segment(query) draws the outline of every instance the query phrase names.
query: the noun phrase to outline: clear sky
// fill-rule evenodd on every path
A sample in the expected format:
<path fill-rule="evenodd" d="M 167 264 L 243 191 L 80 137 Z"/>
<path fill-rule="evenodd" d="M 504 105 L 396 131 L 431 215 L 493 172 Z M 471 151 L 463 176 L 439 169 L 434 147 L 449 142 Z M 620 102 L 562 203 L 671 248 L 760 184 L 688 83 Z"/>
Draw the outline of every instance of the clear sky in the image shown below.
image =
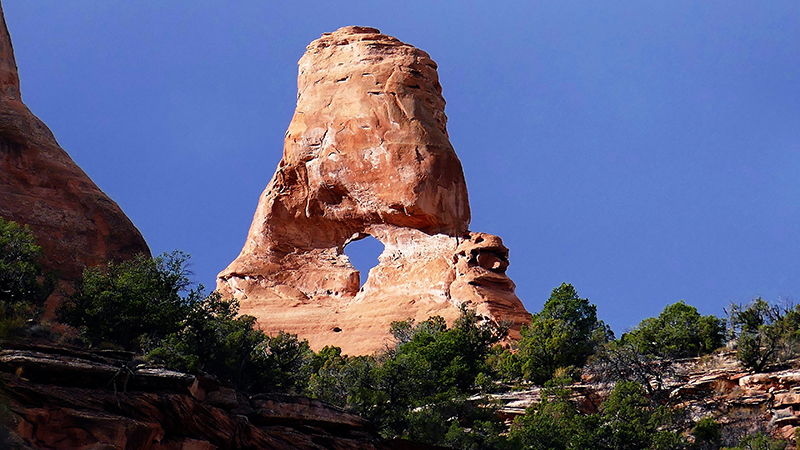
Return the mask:
<path fill-rule="evenodd" d="M 598 306 L 598 313 L 618 334 L 682 298 L 705 313 L 721 314 L 729 301 L 746 302 L 758 294 L 773 302 L 800 297 L 800 1 L 539 2 L 435 1 L 400 2 L 178 1 L 4 0 L 3 4 L 21 75 L 23 100 L 52 130 L 62 147 L 128 214 L 156 253 L 178 249 L 191 253 L 196 280 L 213 289 L 215 277 L 241 250 L 260 194 L 275 170 L 296 98 L 296 64 L 308 42 L 346 24 L 372 26 L 429 52 L 439 65 L 452 143 L 463 164 L 472 208 L 472 230 L 500 235 L 511 251 L 510 274 L 527 309 L 538 312 L 554 287 L 567 281 Z"/>

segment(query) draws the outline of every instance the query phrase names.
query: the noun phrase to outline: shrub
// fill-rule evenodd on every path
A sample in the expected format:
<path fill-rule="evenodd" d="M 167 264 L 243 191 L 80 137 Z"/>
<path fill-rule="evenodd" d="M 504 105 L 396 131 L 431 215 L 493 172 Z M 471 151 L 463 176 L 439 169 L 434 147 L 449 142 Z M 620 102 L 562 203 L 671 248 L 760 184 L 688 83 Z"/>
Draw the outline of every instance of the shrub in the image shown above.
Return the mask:
<path fill-rule="evenodd" d="M 645 388 L 649 397 L 655 400 L 666 401 L 667 389 L 665 381 L 675 373 L 674 359 L 683 357 L 707 354 L 721 346 L 724 340 L 724 326 L 722 321 L 712 315 L 702 317 L 693 306 L 687 305 L 682 301 L 665 307 L 658 317 L 645 319 L 631 331 L 622 335 L 620 339 L 604 344 L 592 359 L 591 370 L 601 379 L 608 381 L 634 381 Z"/>
<path fill-rule="evenodd" d="M 725 326 L 723 320 L 712 315 L 704 316 L 700 315 L 696 308 L 681 301 L 665 307 L 658 317 L 645 319 L 624 337 L 644 353 L 661 358 L 677 358 L 701 356 L 712 352 L 723 345 L 725 336 Z"/>
<path fill-rule="evenodd" d="M 17 223 L 0 218 L 0 338 L 7 338 L 15 336 L 28 325 L 29 321 L 37 319 L 41 314 L 45 300 L 53 292 L 55 285 L 54 277 L 43 275 L 39 261 L 43 255 L 41 247 L 37 246 L 33 235 L 28 227 L 21 227 Z M 41 277 L 44 281 L 40 282 Z"/>
<path fill-rule="evenodd" d="M 495 414 L 495 409 L 485 400 L 467 398 L 492 377 L 492 370 L 487 363 L 492 347 L 504 337 L 508 329 L 489 321 L 484 321 L 471 310 L 462 307 L 462 314 L 449 329 L 443 318 L 435 316 L 419 323 L 409 320 L 392 323 L 391 330 L 397 345 L 370 357 L 347 357 L 336 347 L 326 347 L 313 357 L 310 365 L 314 372 L 311 376 L 308 391 L 312 396 L 333 402 L 359 414 L 374 422 L 383 436 L 389 438 L 405 438 L 436 445 L 459 446 L 463 448 L 499 448 L 506 439 L 500 435 L 501 426 Z"/>
<path fill-rule="evenodd" d="M 307 392 L 311 397 L 316 398 L 352 411 L 368 410 L 369 395 L 365 395 L 373 389 L 374 383 L 372 373 L 375 368 L 376 362 L 374 358 L 369 356 L 350 357 L 341 353 L 341 348 L 327 346 L 311 357 L 309 368 L 311 372 Z"/>
<path fill-rule="evenodd" d="M 657 357 L 641 350 L 638 346 L 623 335 L 620 339 L 608 343 L 601 347 L 591 361 L 590 370 L 599 381 L 613 382 L 624 381 L 635 382 L 642 386 L 647 392 L 648 397 L 656 401 L 667 401 L 669 392 L 666 381 L 675 374 L 675 368 L 672 360 Z"/>
<path fill-rule="evenodd" d="M 306 368 L 311 354 L 307 341 L 298 339 L 296 335 L 281 332 L 274 336 L 269 336 L 255 328 L 255 317 L 238 314 L 239 304 L 235 299 L 224 299 L 216 292 L 204 298 L 202 285 L 192 290 L 187 267 L 188 256 L 178 251 L 151 259 L 143 256 L 120 263 L 109 263 L 105 266 L 87 269 L 77 283 L 75 292 L 67 298 L 57 312 L 61 321 L 78 329 L 83 339 L 92 346 L 111 344 L 130 350 L 146 352 L 149 361 L 163 365 L 171 369 L 197 373 L 202 372 L 211 374 L 242 390 L 252 392 L 299 392 L 305 389 L 309 375 Z"/>
<path fill-rule="evenodd" d="M 570 391 L 563 387 L 568 379 L 548 381 L 539 404 L 528 409 L 525 415 L 515 420 L 509 434 L 512 443 L 518 448 L 549 450 L 573 449 L 622 450 L 676 450 L 686 448 L 687 443 L 676 430 L 671 410 L 654 404 L 646 395 L 641 385 L 633 382 L 619 382 L 609 397 L 601 406 L 598 414 L 581 415 L 569 400 Z"/>
<path fill-rule="evenodd" d="M 731 337 L 737 341 L 737 357 L 744 366 L 758 372 L 762 371 L 767 365 L 796 354 L 800 324 L 800 307 L 771 305 L 759 297 L 747 305 L 731 304 L 727 310 Z"/>
<path fill-rule="evenodd" d="M 493 345 L 503 338 L 508 330 L 489 321 L 483 321 L 471 310 L 462 307 L 462 313 L 449 330 L 443 318 L 436 316 L 417 324 L 411 320 L 392 324 L 392 332 L 400 341 L 397 346 L 378 358 L 381 364 L 375 369 L 375 381 L 383 403 L 376 405 L 377 418 L 390 436 L 412 436 L 418 429 L 413 425 L 420 415 L 429 415 L 437 411 L 449 410 L 452 415 L 441 416 L 449 420 L 453 417 L 467 418 L 462 399 L 475 387 L 475 382 L 479 375 L 491 371 L 486 361 Z M 443 435 L 451 424 L 441 421 L 439 428 Z M 431 441 L 423 436 L 418 437 L 430 443 L 439 443 L 439 441 Z"/>
<path fill-rule="evenodd" d="M 308 364 L 312 354 L 308 343 L 305 339 L 300 340 L 297 335 L 280 331 L 276 336 L 267 336 L 255 349 L 253 372 L 258 375 L 257 381 L 253 383 L 251 390 L 291 393 L 298 393 L 303 391 L 307 385 L 309 376 Z"/>
<path fill-rule="evenodd" d="M 387 376 L 407 370 L 417 371 L 415 378 L 419 385 L 405 387 L 412 390 L 414 398 L 422 398 L 447 390 L 453 390 L 464 393 L 472 389 L 479 374 L 492 371 L 486 362 L 493 346 L 506 335 L 507 329 L 490 321 L 484 321 L 473 311 L 462 307 L 461 315 L 449 330 L 443 318 L 435 316 L 415 325 L 413 320 L 392 323 L 391 333 L 400 340 L 398 345 L 389 351 L 383 365 L 386 369 Z M 407 366 L 403 370 L 399 366 Z"/>
<path fill-rule="evenodd" d="M 570 379 L 550 380 L 542 391 L 540 401 L 537 405 L 528 408 L 523 416 L 516 418 L 510 429 L 509 437 L 515 447 L 536 450 L 563 450 L 571 448 L 591 448 L 594 438 L 585 428 L 590 419 L 580 414 L 574 405 L 569 400 L 570 391 L 563 387 Z M 579 442 L 584 445 L 575 446 Z"/>
<path fill-rule="evenodd" d="M 272 337 L 255 328 L 256 319 L 251 316 L 238 314 L 239 302 L 233 299 L 224 299 L 217 293 L 213 293 L 204 299 L 191 304 L 180 329 L 152 345 L 153 349 L 146 355 L 149 361 L 161 364 L 169 368 L 194 373 L 203 372 L 212 374 L 242 390 L 250 392 L 275 392 L 294 393 L 304 390 L 309 375 L 306 370 L 311 354 L 307 341 L 298 339 L 296 335 L 281 332 Z"/>
<path fill-rule="evenodd" d="M 520 377 L 540 385 L 551 379 L 558 368 L 582 367 L 601 344 L 614 337 L 612 331 L 601 321 L 597 320 L 596 307 L 587 300 L 580 298 L 572 285 L 565 283 L 553 290 L 542 311 L 533 315 L 530 326 L 523 326 L 517 352 L 514 356 L 508 352 L 501 365 L 508 378 Z"/>
<path fill-rule="evenodd" d="M 619 382 L 608 399 L 601 406 L 601 424 L 598 430 L 599 440 L 603 448 L 619 450 L 656 449 L 676 449 L 685 448 L 686 443 L 675 430 L 671 430 L 676 413 L 669 408 L 661 405 L 657 406 L 646 396 L 646 392 L 642 385 L 634 382 Z"/>
<path fill-rule="evenodd" d="M 697 422 L 692 430 L 692 434 L 695 438 L 695 447 L 699 450 L 713 450 L 719 448 L 722 437 L 721 426 L 713 417 L 706 417 Z"/>
<path fill-rule="evenodd" d="M 761 432 L 759 432 L 753 435 L 745 436 L 736 447 L 729 448 L 725 450 L 782 450 L 786 448 L 787 444 L 785 441 L 776 440 L 768 435 Z"/>
<path fill-rule="evenodd" d="M 188 256 L 182 252 L 177 251 L 151 259 L 142 255 L 131 260 L 87 269 L 76 283 L 75 292 L 68 296 L 57 312 L 58 320 L 78 329 L 82 337 L 93 347 L 107 342 L 129 350 L 143 350 L 147 343 L 154 343 L 181 329 L 192 306 L 202 298 L 202 286 L 195 290 L 190 289 L 189 271 L 186 266 Z"/>

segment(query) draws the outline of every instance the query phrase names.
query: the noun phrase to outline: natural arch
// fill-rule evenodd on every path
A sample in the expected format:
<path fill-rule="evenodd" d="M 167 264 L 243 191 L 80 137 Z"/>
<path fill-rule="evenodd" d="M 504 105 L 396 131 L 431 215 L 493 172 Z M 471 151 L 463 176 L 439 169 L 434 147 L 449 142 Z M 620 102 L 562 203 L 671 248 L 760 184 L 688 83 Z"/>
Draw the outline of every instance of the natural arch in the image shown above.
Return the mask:
<path fill-rule="evenodd" d="M 384 245 L 377 239 L 369 234 L 365 237 L 350 242 L 344 247 L 344 252 L 349 258 L 351 263 L 355 269 L 359 271 L 359 287 L 363 286 L 367 279 L 370 269 L 378 265 L 378 258 L 384 249 Z"/>

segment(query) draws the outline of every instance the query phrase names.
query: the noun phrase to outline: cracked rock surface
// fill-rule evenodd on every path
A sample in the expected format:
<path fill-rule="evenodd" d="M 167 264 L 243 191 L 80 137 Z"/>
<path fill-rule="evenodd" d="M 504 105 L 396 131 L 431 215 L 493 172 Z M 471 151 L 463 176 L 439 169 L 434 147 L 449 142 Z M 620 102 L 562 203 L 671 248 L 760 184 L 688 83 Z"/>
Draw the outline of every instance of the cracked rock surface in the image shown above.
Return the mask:
<path fill-rule="evenodd" d="M 313 348 L 337 344 L 348 354 L 366 354 L 381 349 L 389 342 L 389 326 L 392 321 L 441 315 L 450 322 L 458 316 L 463 303 L 489 320 L 510 322 L 512 339 L 530 316 L 514 293 L 514 283 L 507 277 L 508 251 L 498 236 L 469 232 L 470 212 L 466 184 L 461 165 L 447 136 L 445 106 L 434 60 L 425 52 L 369 27 L 344 27 L 311 43 L 299 63 L 297 108 L 286 135 L 282 160 L 260 199 L 244 248 L 236 259 L 219 274 L 217 288 L 224 295 L 240 299 L 242 313 L 258 317 L 260 327 L 271 334 L 283 329 L 308 339 Z M 385 247 L 364 285 L 360 287 L 361 276 L 343 252 L 345 245 L 370 235 L 376 237 Z"/>
<path fill-rule="evenodd" d="M 213 379 L 148 366 L 127 352 L 89 351 L 61 346 L 0 342 L 0 400 L 4 406 L 3 424 L 11 436 L 0 436 L 0 448 L 27 449 L 130 449 L 153 450 L 275 449 L 400 450 L 439 448 L 408 441 L 382 439 L 371 424 L 360 417 L 320 401 L 304 397 L 266 393 L 249 396 L 222 385 Z"/>

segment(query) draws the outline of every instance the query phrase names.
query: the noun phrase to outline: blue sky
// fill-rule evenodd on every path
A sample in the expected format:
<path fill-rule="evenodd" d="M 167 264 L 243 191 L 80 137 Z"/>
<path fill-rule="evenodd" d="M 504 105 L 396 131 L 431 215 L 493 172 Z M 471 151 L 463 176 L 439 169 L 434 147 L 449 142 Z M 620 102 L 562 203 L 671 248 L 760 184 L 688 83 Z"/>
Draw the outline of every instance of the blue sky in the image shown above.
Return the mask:
<path fill-rule="evenodd" d="M 798 298 L 800 289 L 800 1 L 617 2 L 470 2 L 285 2 L 263 1 L 217 2 L 6 0 L 3 4 L 21 75 L 23 100 L 51 128 L 64 149 L 130 215 L 155 253 L 179 249 L 191 253 L 196 280 L 212 288 L 216 276 L 241 250 L 259 197 L 277 166 L 296 97 L 296 64 L 309 41 L 345 25 L 370 25 L 429 52 L 440 68 L 452 143 L 463 164 L 472 206 L 472 230 L 500 235 L 512 252 L 509 272 L 527 309 L 537 312 L 553 288 L 566 281 L 598 306 L 598 313 L 618 334 L 680 299 L 718 316 L 730 301 L 745 302 L 758 295 L 773 301 Z"/>

